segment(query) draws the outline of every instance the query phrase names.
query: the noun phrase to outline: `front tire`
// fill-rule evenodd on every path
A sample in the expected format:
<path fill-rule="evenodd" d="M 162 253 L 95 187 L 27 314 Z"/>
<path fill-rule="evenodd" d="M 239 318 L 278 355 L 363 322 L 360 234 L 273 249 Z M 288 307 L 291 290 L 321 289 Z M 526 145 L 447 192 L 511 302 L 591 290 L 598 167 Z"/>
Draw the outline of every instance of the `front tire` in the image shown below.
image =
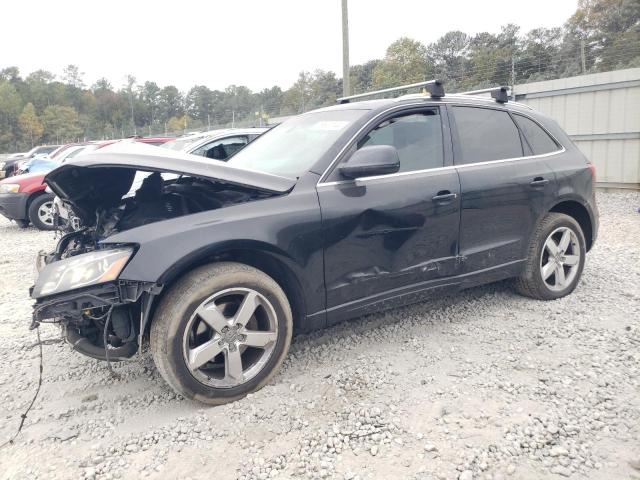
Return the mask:
<path fill-rule="evenodd" d="M 53 212 L 54 204 L 53 206 L 54 194 L 43 194 L 36 197 L 31 203 L 28 210 L 28 216 L 31 223 L 40 230 L 55 230 L 56 226 L 55 225 Z"/>
<path fill-rule="evenodd" d="M 524 271 L 516 282 L 516 290 L 523 295 L 540 300 L 552 300 L 566 296 L 574 290 L 579 282 L 584 267 L 586 256 L 585 238 L 581 228 L 574 218 L 564 214 L 552 212 L 544 217 L 534 232 L 528 250 Z"/>
<path fill-rule="evenodd" d="M 150 347 L 154 361 L 161 375 L 175 391 L 188 398 L 212 405 L 218 405 L 237 400 L 261 388 L 273 377 L 285 358 L 290 346 L 293 326 L 291 309 L 286 296 L 278 284 L 264 272 L 243 264 L 228 262 L 221 262 L 197 268 L 178 281 L 163 298 L 156 312 L 151 326 Z"/>

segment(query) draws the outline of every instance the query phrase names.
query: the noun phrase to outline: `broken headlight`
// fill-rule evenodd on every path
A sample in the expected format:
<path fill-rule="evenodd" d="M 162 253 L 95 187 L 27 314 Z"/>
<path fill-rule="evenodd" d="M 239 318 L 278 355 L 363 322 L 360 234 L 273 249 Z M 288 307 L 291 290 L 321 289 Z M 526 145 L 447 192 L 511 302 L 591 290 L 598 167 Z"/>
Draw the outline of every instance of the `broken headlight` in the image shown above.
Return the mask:
<path fill-rule="evenodd" d="M 118 276 L 133 253 L 133 248 L 115 248 L 117 249 L 99 250 L 75 256 L 49 264 L 41 270 L 32 293 L 32 298 L 37 298 L 115 280 Z"/>

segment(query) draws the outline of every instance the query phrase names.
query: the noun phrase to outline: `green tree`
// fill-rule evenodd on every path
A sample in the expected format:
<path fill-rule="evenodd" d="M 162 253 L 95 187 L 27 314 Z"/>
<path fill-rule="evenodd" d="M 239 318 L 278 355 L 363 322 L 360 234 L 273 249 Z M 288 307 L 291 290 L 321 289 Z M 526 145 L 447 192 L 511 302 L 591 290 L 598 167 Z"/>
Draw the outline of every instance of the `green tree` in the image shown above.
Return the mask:
<path fill-rule="evenodd" d="M 289 115 L 305 112 L 307 109 L 309 98 L 311 94 L 311 75 L 309 72 L 301 71 L 295 84 L 284 93 L 282 104 L 282 113 Z"/>
<path fill-rule="evenodd" d="M 140 110 L 142 123 L 148 125 L 154 125 L 158 122 L 160 94 L 161 89 L 159 87 L 155 82 L 146 81 L 140 89 L 139 92 L 139 98 L 141 106 Z"/>
<path fill-rule="evenodd" d="M 173 117 L 168 120 L 167 124 L 167 128 L 169 132 L 177 133 L 186 131 L 188 124 L 187 114 L 180 117 Z"/>
<path fill-rule="evenodd" d="M 50 103 L 51 91 L 51 83 L 54 81 L 55 77 L 52 73 L 45 70 L 38 70 L 28 75 L 25 80 L 27 87 L 30 101 L 35 107 L 37 112 L 42 112 Z"/>
<path fill-rule="evenodd" d="M 402 37 L 394 42 L 388 47 L 384 59 L 374 68 L 372 86 L 377 89 L 418 82 L 426 80 L 430 70 L 427 65 L 426 48 L 423 44 L 419 42 L 406 37 Z"/>
<path fill-rule="evenodd" d="M 18 119 L 18 124 L 23 140 L 25 139 L 32 148 L 38 140 L 42 137 L 44 130 L 43 125 L 36 113 L 35 107 L 32 103 L 28 103 L 24 108 Z"/>
<path fill-rule="evenodd" d="M 551 78 L 555 75 L 556 67 L 556 63 L 562 39 L 561 28 L 536 28 L 527 33 L 523 41 L 523 46 L 518 63 L 520 65 L 518 73 L 520 76 L 532 80 L 542 80 L 547 78 Z"/>
<path fill-rule="evenodd" d="M 471 38 L 462 31 L 449 31 L 434 43 L 430 44 L 427 49 L 427 56 L 429 63 L 433 65 L 435 76 L 448 81 L 450 84 L 464 81 L 468 68 L 468 57 Z"/>
<path fill-rule="evenodd" d="M 43 115 L 43 120 L 45 129 L 45 133 L 49 141 L 57 143 L 66 142 L 77 141 L 82 133 L 82 129 L 79 124 L 77 111 L 71 107 L 56 105 L 52 105 L 45 109 Z"/>
<path fill-rule="evenodd" d="M 83 79 L 84 73 L 79 71 L 78 66 L 71 64 L 63 68 L 63 81 L 68 85 L 75 88 L 80 89 L 84 88 L 84 83 Z"/>
<path fill-rule="evenodd" d="M 342 87 L 341 82 L 337 80 L 335 73 L 330 71 L 315 70 L 309 79 L 309 97 L 307 109 L 318 108 L 324 106 L 331 105 L 335 103 L 338 96 L 341 92 Z"/>
<path fill-rule="evenodd" d="M 260 107 L 260 111 L 270 116 L 277 116 L 280 112 L 283 99 L 283 92 L 281 88 L 277 86 L 264 89 L 260 92 L 256 94 L 256 105 Z"/>
<path fill-rule="evenodd" d="M 8 81 L 0 79 L 0 147 L 4 150 L 10 148 L 10 144 L 15 148 L 15 141 L 17 137 L 16 133 L 17 127 L 17 119 L 21 111 L 22 105 L 22 99 L 14 85 Z"/>
<path fill-rule="evenodd" d="M 565 25 L 565 48 L 567 63 L 574 64 L 581 62 L 581 52 L 584 45 L 586 70 L 604 71 L 625 66 L 640 58 L 640 2 L 636 0 L 580 0 L 576 11 Z"/>
<path fill-rule="evenodd" d="M 208 124 L 213 113 L 213 92 L 208 87 L 199 85 L 191 88 L 185 97 L 184 104 L 185 110 L 189 116 L 200 121 L 204 124 Z"/>
<path fill-rule="evenodd" d="M 173 85 L 162 88 L 159 94 L 158 109 L 159 107 L 159 119 L 164 122 L 168 122 L 170 118 L 182 115 L 184 111 L 183 108 L 183 97 L 177 88 Z"/>
<path fill-rule="evenodd" d="M 354 65 L 350 67 L 350 74 L 352 94 L 359 94 L 373 89 L 373 72 L 380 63 L 382 61 L 377 59 L 376 60 L 372 60 L 360 65 Z M 342 88 L 342 84 L 340 84 L 340 91 Z"/>

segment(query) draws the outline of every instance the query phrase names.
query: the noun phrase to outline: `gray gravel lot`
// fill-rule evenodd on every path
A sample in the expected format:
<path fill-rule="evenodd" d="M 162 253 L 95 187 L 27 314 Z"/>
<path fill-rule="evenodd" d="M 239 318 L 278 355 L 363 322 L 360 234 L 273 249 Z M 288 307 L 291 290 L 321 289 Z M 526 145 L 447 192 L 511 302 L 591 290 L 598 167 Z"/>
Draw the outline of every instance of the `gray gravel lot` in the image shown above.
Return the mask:
<path fill-rule="evenodd" d="M 640 193 L 600 194 L 601 226 L 598 242 L 588 257 L 582 282 L 572 296 L 552 302 L 540 302 L 517 296 L 506 282 L 469 290 L 461 295 L 362 318 L 312 335 L 296 337 L 282 371 L 264 389 L 234 404 L 209 409 L 176 396 L 159 377 L 147 352 L 137 360 L 114 366 L 121 378 L 113 379 L 103 364 L 75 353 L 59 339 L 55 326 L 41 327 L 44 349 L 44 380 L 42 391 L 15 444 L 0 449 L 0 479 L 41 478 L 212 478 L 465 479 L 640 479 L 640 471 L 632 467 L 640 458 Z M 0 223 L 0 359 L 1 443 L 13 433 L 37 386 L 38 356 L 35 332 L 28 331 L 31 303 L 26 292 L 33 279 L 33 257 L 38 250 L 53 248 L 54 234 L 22 229 L 2 219 Z"/>

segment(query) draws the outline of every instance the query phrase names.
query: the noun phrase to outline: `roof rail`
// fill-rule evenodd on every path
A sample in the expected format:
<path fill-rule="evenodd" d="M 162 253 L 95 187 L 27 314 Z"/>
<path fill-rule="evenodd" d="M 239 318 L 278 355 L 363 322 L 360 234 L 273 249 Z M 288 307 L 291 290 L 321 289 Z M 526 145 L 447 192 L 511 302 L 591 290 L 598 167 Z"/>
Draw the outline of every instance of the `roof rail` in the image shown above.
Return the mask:
<path fill-rule="evenodd" d="M 464 92 L 460 92 L 459 95 L 476 95 L 486 93 L 490 93 L 491 97 L 495 99 L 498 103 L 507 103 L 509 99 L 508 91 L 508 87 L 504 86 L 494 87 Z"/>
<path fill-rule="evenodd" d="M 432 98 L 442 98 L 445 94 L 442 81 L 437 79 L 394 87 L 384 89 L 340 98 L 336 99 L 339 104 L 343 104 L 348 103 L 352 100 L 359 99 L 371 96 L 413 88 L 423 87 L 430 93 Z"/>

